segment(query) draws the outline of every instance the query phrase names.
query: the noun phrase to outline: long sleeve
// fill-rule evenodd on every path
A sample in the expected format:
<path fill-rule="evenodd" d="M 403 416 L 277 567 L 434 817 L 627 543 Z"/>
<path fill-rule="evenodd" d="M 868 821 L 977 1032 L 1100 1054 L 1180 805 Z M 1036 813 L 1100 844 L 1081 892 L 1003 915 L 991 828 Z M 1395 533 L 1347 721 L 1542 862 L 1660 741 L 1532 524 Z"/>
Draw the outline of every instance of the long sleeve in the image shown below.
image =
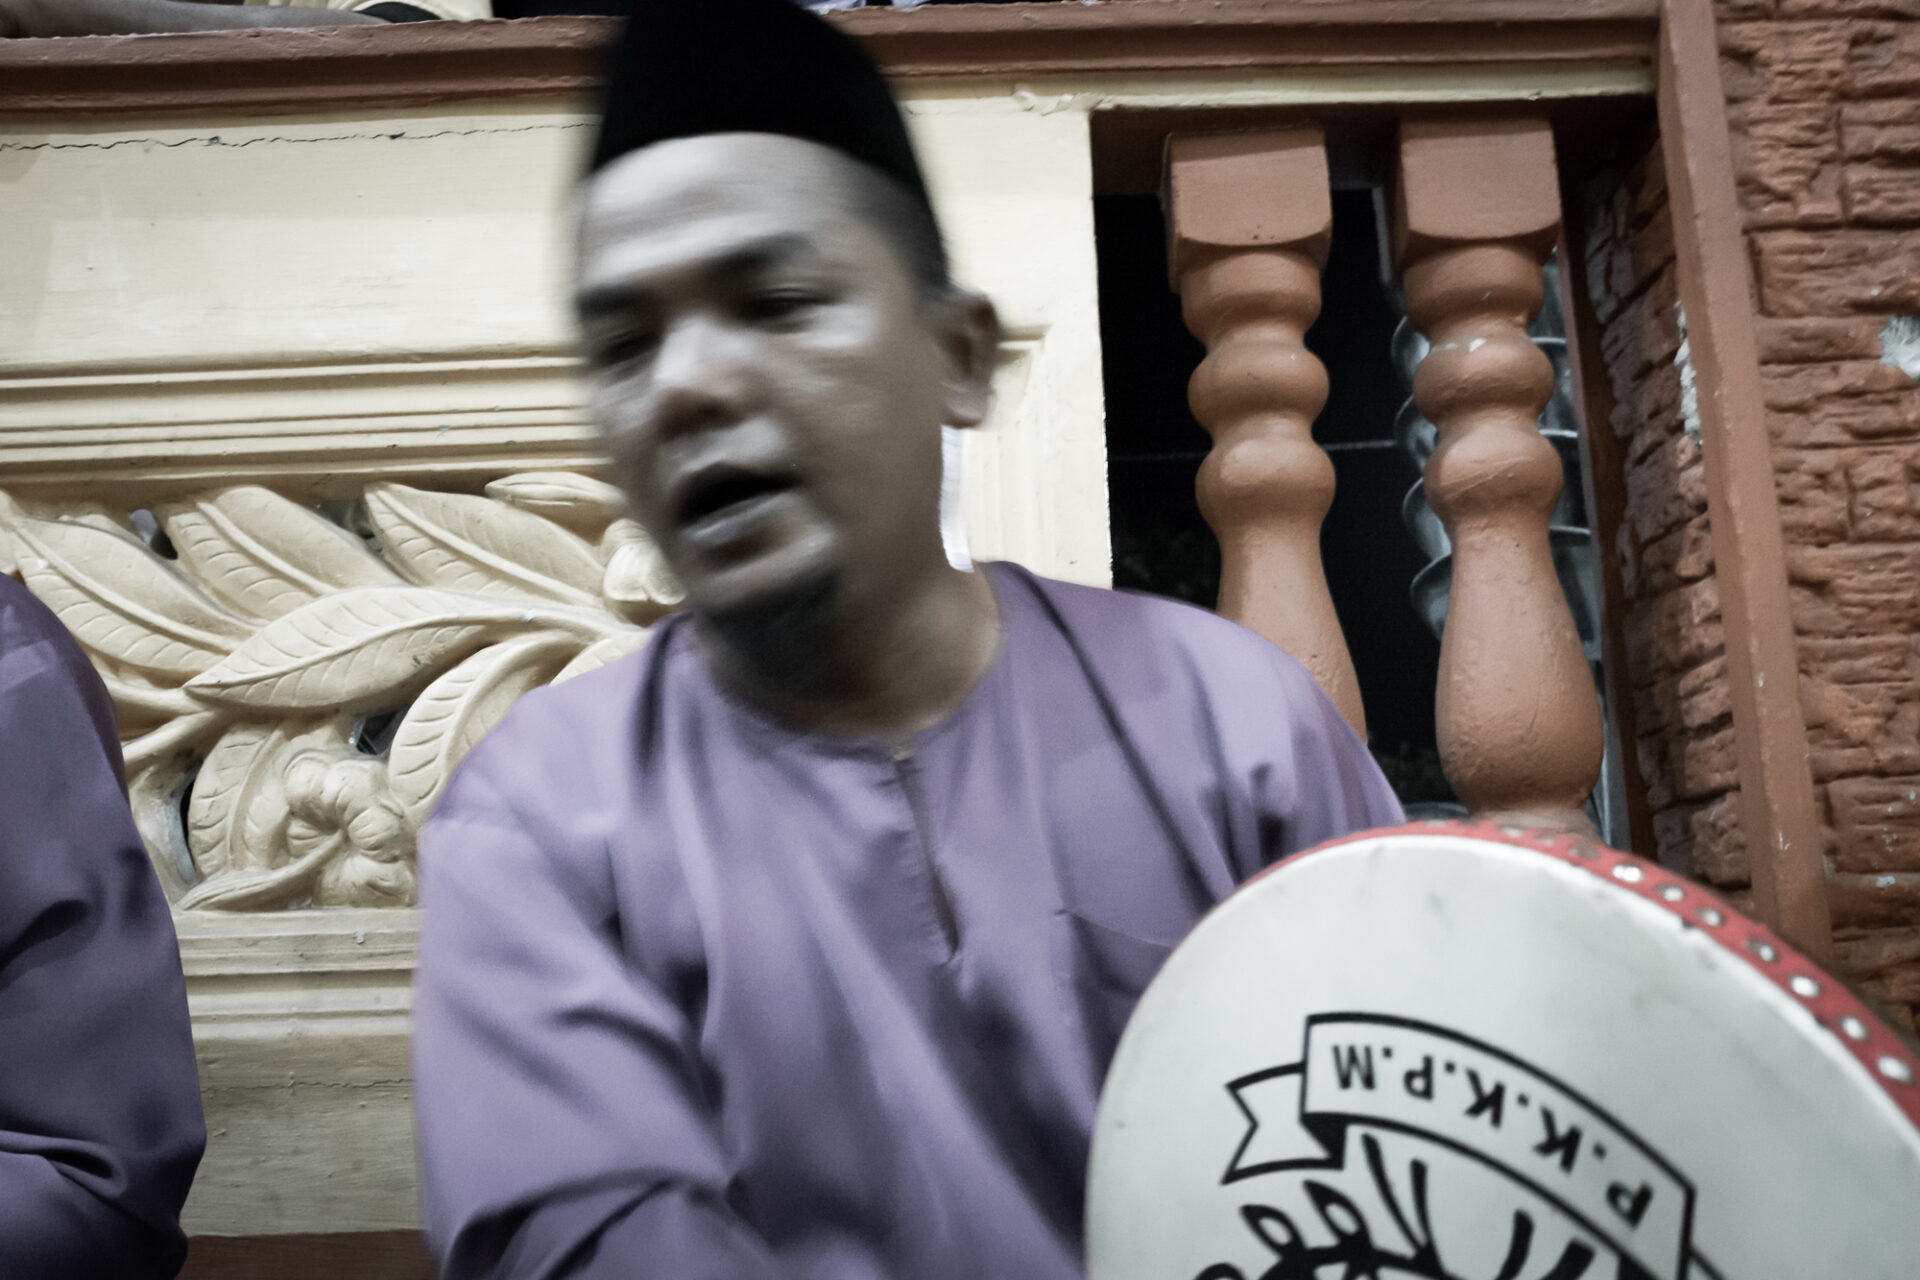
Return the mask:
<path fill-rule="evenodd" d="M 485 774 L 486 761 L 470 758 L 422 838 L 422 930 L 415 991 L 416 1100 L 426 1229 L 446 1280 L 670 1276 L 678 1280 L 751 1280 L 776 1274 L 769 1252 L 727 1207 L 728 1177 L 690 1025 L 671 999 L 624 960 L 609 886 L 592 869 L 593 857 L 570 857 L 581 839 L 515 810 Z"/>
<path fill-rule="evenodd" d="M 10 579 L 0 577 L 0 1274 L 12 1280 L 139 1280 L 176 1275 L 186 1249 L 177 1219 L 205 1143 L 183 977 L 167 905 L 133 824 L 121 783 L 121 763 L 108 696 L 75 643 L 48 611 Z"/>

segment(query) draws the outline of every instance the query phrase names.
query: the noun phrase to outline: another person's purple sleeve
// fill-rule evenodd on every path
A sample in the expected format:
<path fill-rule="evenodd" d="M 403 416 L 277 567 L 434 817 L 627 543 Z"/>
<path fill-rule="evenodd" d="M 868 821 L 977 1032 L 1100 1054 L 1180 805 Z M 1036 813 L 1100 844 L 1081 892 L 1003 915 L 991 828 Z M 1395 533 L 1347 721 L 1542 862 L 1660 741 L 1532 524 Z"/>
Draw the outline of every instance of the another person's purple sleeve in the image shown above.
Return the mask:
<path fill-rule="evenodd" d="M 178 1218 L 205 1142 L 183 977 L 169 910 L 128 811 L 111 702 L 77 644 L 47 609 L 10 578 L 0 576 L 0 1275 L 12 1280 L 137 1280 L 176 1275 L 186 1252 Z"/>

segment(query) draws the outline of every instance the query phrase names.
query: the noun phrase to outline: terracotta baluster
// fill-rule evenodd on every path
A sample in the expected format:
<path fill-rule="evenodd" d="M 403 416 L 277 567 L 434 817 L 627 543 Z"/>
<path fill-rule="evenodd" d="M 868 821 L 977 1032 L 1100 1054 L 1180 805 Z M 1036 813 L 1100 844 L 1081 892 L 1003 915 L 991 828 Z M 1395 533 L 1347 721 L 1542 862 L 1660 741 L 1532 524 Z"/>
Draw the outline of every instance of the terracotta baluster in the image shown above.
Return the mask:
<path fill-rule="evenodd" d="M 1562 483 L 1561 464 L 1535 422 L 1553 390 L 1553 370 L 1524 330 L 1542 303 L 1541 267 L 1558 234 L 1559 204 L 1552 135 L 1544 120 L 1484 120 L 1402 123 L 1394 250 L 1403 273 L 1408 314 L 1433 346 L 1415 374 L 1414 396 L 1422 412 L 1438 427 L 1438 444 L 1425 469 L 1425 492 L 1453 542 L 1453 569 L 1438 681 L 1437 728 L 1442 765 L 1461 799 L 1476 815 L 1588 831 L 1584 805 L 1601 768 L 1602 725 L 1590 671 L 1551 559 L 1548 522 Z"/>
<path fill-rule="evenodd" d="M 1189 385 L 1191 410 L 1215 441 L 1197 479 L 1199 505 L 1219 541 L 1223 560 L 1218 610 L 1261 634 L 1302 663 L 1364 737 L 1364 713 L 1356 676 L 1327 587 L 1320 555 L 1320 528 L 1336 487 L 1332 462 L 1311 438 L 1311 425 L 1327 399 L 1327 371 L 1302 343 L 1320 308 L 1320 271 L 1330 241 L 1332 218 L 1324 140 L 1318 125 L 1278 130 L 1172 138 L 1168 154 L 1167 196 L 1172 284 L 1181 295 L 1185 322 L 1209 349 Z"/>

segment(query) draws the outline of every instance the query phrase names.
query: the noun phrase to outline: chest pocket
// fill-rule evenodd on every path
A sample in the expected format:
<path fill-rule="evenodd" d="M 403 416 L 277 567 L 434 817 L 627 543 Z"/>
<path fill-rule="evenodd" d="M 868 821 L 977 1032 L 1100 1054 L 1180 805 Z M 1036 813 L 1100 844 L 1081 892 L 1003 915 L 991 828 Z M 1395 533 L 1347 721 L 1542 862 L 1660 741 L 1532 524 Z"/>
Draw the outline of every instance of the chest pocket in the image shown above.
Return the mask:
<path fill-rule="evenodd" d="M 1103 1076 L 1127 1021 L 1145 989 L 1170 954 L 1174 944 L 1146 939 L 1105 926 L 1066 909 L 1054 915 L 1054 947 L 1062 972 L 1066 975 L 1070 997 L 1078 1010 L 1096 1070 Z"/>

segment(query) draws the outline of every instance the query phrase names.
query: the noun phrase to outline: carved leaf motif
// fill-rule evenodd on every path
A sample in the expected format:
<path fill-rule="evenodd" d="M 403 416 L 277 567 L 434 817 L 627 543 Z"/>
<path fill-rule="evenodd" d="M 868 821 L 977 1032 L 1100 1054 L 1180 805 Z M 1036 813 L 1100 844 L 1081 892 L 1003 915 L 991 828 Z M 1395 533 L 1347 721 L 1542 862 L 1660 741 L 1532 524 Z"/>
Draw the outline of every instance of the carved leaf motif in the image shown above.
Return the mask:
<path fill-rule="evenodd" d="M 125 665 L 179 680 L 205 670 L 248 634 L 249 625 L 212 601 L 131 535 L 85 523 L 27 517 L 8 503 L 0 503 L 0 514 L 11 534 L 27 585 L 91 651 Z"/>
<path fill-rule="evenodd" d="M 624 519 L 615 522 L 607 531 L 602 544 L 609 557 L 601 589 L 605 598 L 622 612 L 637 621 L 648 622 L 684 602 L 684 592 L 655 543 L 636 520 Z"/>
<path fill-rule="evenodd" d="M 393 796 L 401 804 L 415 828 L 425 821 L 455 767 L 479 739 L 492 728 L 524 693 L 546 681 L 579 643 L 546 633 L 494 645 L 469 658 L 430 685 L 414 703 L 395 734 L 390 753 L 388 775 Z"/>
<path fill-rule="evenodd" d="M 219 875 L 233 864 L 234 831 L 238 815 L 244 811 L 247 785 L 261 761 L 284 740 L 278 730 L 264 725 L 242 725 L 224 735 L 205 760 L 195 781 L 186 819 L 188 846 L 196 867 L 203 878 Z"/>
<path fill-rule="evenodd" d="M 644 628 L 633 628 L 597 641 L 580 652 L 553 677 L 550 683 L 557 684 L 607 665 L 638 651 L 646 642 L 649 632 Z"/>
<path fill-rule="evenodd" d="M 286 720 L 276 725 L 244 724 L 230 730 L 205 758 L 195 779 L 184 824 L 188 850 L 200 886 L 294 861 L 297 855 L 287 847 L 289 804 L 283 781 L 286 762 L 303 749 L 346 747 L 350 717 Z"/>
<path fill-rule="evenodd" d="M 433 492 L 390 483 L 369 486 L 364 499 L 388 561 L 411 579 L 425 585 L 514 597 L 535 596 L 577 606 L 597 604 L 602 568 L 588 544 L 549 521 L 512 506 L 476 496 Z"/>
<path fill-rule="evenodd" d="M 246 860 L 235 856 L 240 818 L 247 813 L 264 770 L 287 742 L 283 729 L 260 724 L 242 724 L 224 735 L 204 761 L 195 780 L 185 824 L 189 850 L 202 880 L 220 875 Z"/>
<path fill-rule="evenodd" d="M 91 526 L 110 533 L 123 533 L 137 538 L 138 534 L 132 527 L 124 514 L 112 513 L 100 508 L 97 504 L 87 504 L 90 510 L 69 511 L 62 514 L 66 520 Z"/>
<path fill-rule="evenodd" d="M 283 722 L 278 739 L 260 759 L 238 807 L 234 844 L 235 858 L 229 872 L 239 872 L 252 868 L 284 866 L 304 855 L 304 851 L 293 848 L 290 837 L 291 804 L 286 783 L 288 763 L 302 753 L 314 750 L 346 750 L 352 717 L 338 716 L 320 720 L 304 719 Z"/>
<path fill-rule="evenodd" d="M 188 683 L 189 691 L 206 701 L 264 711 L 307 709 L 359 709 L 395 705 L 450 664 L 490 641 L 531 628 L 553 626 L 578 635 L 582 620 L 551 609 L 527 608 L 439 590 L 405 587 L 356 588 L 327 596 L 265 626 L 220 663 Z"/>
<path fill-rule="evenodd" d="M 149 852 L 151 862 L 168 900 L 175 900 L 187 891 L 192 882 L 190 859 L 181 836 L 177 801 L 185 781 L 184 761 L 170 760 L 157 765 L 129 771 L 129 801 L 135 824 Z"/>
<path fill-rule="evenodd" d="M 624 509 L 624 496 L 619 489 L 600 480 L 570 472 L 529 472 L 506 477 L 489 483 L 485 489 L 487 496 L 546 518 L 586 537 L 596 539 Z"/>
<path fill-rule="evenodd" d="M 155 509 L 184 566 L 214 593 L 241 610 L 263 619 L 277 618 L 336 589 L 394 584 L 399 580 L 358 539 L 311 510 L 260 486 L 239 486 Z"/>
<path fill-rule="evenodd" d="M 141 674 L 128 668 L 116 668 L 105 660 L 96 658 L 95 665 L 105 684 L 114 705 L 121 741 L 125 744 L 180 717 L 190 715 L 202 708 L 177 687 L 164 687 L 153 684 Z"/>
<path fill-rule="evenodd" d="M 59 520 L 88 524 L 109 531 L 138 536 L 129 514 L 124 510 L 117 510 L 101 502 L 78 500 L 54 501 L 14 498 L 13 503 L 19 515 L 50 520 Z"/>
<path fill-rule="evenodd" d="M 179 907 L 188 910 L 268 910 L 281 908 L 309 893 L 313 882 L 345 841 L 342 837 L 335 837 L 297 860 L 281 866 L 234 871 L 198 884 L 179 901 Z"/>

